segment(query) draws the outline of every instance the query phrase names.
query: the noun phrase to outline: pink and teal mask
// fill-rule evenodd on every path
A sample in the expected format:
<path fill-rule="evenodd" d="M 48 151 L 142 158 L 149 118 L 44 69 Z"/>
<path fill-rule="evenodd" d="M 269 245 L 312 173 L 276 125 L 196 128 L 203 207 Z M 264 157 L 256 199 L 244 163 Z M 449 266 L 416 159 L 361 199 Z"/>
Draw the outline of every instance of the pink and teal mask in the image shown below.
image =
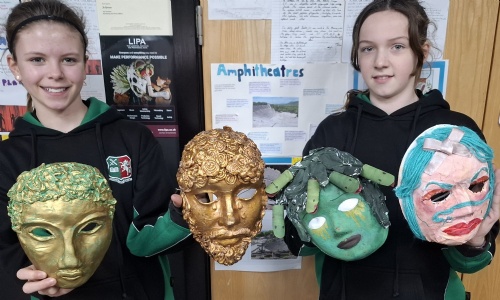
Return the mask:
<path fill-rule="evenodd" d="M 492 165 L 493 151 L 475 132 L 465 127 L 441 124 L 430 128 L 418 136 L 410 146 L 405 155 L 400 167 L 398 184 L 395 190 L 405 217 L 414 235 L 420 239 L 447 245 L 462 245 L 475 236 L 483 219 L 488 213 L 490 208 L 494 184 L 494 169 Z"/>

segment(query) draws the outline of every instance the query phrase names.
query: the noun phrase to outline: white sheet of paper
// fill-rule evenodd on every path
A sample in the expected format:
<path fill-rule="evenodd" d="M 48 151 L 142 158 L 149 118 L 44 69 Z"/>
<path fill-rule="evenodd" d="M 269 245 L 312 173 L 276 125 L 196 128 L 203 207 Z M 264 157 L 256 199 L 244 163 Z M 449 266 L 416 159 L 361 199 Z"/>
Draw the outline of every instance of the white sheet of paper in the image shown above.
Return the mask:
<path fill-rule="evenodd" d="M 316 2 L 288 1 L 282 1 L 274 0 L 272 9 L 273 13 L 272 23 L 271 58 L 271 63 L 290 62 L 306 63 L 317 62 L 340 62 L 341 58 L 344 5 L 344 0 L 336 0 Z"/>
<path fill-rule="evenodd" d="M 147 36 L 158 35 L 169 36 L 173 35 L 171 13 L 171 0 L 150 0 L 146 1 L 124 0 L 97 0 L 97 8 L 100 26 L 100 31 L 101 35 L 121 36 L 126 35 L 143 35 Z"/>
<path fill-rule="evenodd" d="M 271 19 L 271 13 L 272 1 L 266 0 L 254 0 L 250 1 L 246 0 L 210 0 L 208 3 L 208 20 L 248 20 Z"/>

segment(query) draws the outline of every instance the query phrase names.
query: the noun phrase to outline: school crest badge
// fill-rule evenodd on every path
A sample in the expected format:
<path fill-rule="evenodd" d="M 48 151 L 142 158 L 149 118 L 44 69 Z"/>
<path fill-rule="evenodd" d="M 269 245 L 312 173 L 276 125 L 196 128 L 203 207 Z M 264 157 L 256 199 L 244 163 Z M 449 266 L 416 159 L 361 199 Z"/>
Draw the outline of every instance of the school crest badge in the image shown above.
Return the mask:
<path fill-rule="evenodd" d="M 110 156 L 106 159 L 109 175 L 109 180 L 122 184 L 132 180 L 132 172 L 131 159 L 127 154 L 122 156 Z"/>

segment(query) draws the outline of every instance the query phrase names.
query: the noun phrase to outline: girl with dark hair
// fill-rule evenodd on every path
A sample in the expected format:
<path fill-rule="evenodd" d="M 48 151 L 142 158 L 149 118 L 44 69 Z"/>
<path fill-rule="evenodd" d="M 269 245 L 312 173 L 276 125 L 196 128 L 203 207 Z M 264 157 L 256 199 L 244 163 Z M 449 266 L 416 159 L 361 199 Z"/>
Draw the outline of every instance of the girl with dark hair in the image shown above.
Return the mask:
<path fill-rule="evenodd" d="M 433 126 L 441 123 L 468 127 L 485 139 L 478 126 L 469 116 L 453 111 L 438 90 L 432 90 L 424 95 L 414 88 L 430 49 L 427 31 L 430 22 L 424 9 L 417 0 L 375 0 L 366 6 L 358 16 L 353 29 L 353 46 L 351 54 L 351 64 L 362 76 L 368 87 L 366 91 L 349 90 L 345 111 L 327 117 L 321 122 L 303 150 L 303 156 L 311 150 L 323 147 L 332 147 L 348 152 L 363 162 L 392 174 L 397 174 L 404 154 L 411 143 L 420 133 Z M 320 253 L 316 257 L 316 270 L 320 287 L 320 299 L 357 300 L 361 299 L 382 300 L 392 299 L 407 300 L 466 300 L 464 287 L 456 272 L 470 273 L 478 271 L 490 263 L 495 252 L 495 239 L 498 233 L 500 191 L 497 183 L 491 209 L 475 236 L 466 243 L 458 246 L 447 246 L 416 239 L 409 228 L 392 187 L 380 187 L 385 196 L 391 224 L 386 242 L 376 251 L 365 259 L 345 262 Z M 311 245 L 302 243 L 292 223 L 287 220 L 285 241 L 294 254 L 307 253 Z"/>

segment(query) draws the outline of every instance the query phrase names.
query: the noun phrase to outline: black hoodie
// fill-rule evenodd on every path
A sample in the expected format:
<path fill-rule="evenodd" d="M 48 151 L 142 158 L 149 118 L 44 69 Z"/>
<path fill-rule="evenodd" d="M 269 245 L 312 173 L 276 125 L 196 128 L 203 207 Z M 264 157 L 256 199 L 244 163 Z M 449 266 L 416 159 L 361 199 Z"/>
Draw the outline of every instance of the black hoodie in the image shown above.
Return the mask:
<path fill-rule="evenodd" d="M 449 247 L 416 239 L 413 235 L 402 213 L 398 200 L 391 187 L 380 187 L 386 198 L 391 224 L 388 237 L 384 245 L 367 258 L 358 261 L 344 262 L 322 254 L 317 255 L 317 272 L 320 282 L 320 299 L 375 300 L 397 299 L 402 300 L 442 300 L 446 299 L 461 300 L 465 299 L 464 288 L 454 271 L 467 272 L 474 272 L 484 267 L 491 261 L 495 248 L 495 238 L 498 232 L 498 222 L 487 237 L 488 244 L 480 250 L 466 246 Z M 402 159 L 409 145 L 420 133 L 437 124 L 447 124 L 465 126 L 475 131 L 484 139 L 483 134 L 471 118 L 463 114 L 451 111 L 449 105 L 438 90 L 434 90 L 425 95 L 419 94 L 419 100 L 396 111 L 389 115 L 380 109 L 371 104 L 367 96 L 362 94 L 352 96 L 346 111 L 328 116 L 319 125 L 314 134 L 304 148 L 303 155 L 307 155 L 309 150 L 321 147 L 333 147 L 350 153 L 364 163 L 368 164 L 397 176 Z M 285 240 L 292 252 L 299 253 L 311 246 L 302 244 L 291 221 L 287 220 Z"/>
<path fill-rule="evenodd" d="M 44 127 L 38 121 L 30 112 L 22 118 L 18 118 L 15 123 L 15 130 L 11 132 L 8 139 L 0 143 L 0 299 L 31 299 L 22 290 L 23 281 L 16 279 L 16 271 L 30 264 L 19 243 L 7 213 L 8 198 L 7 193 L 20 173 L 38 166 L 43 163 L 64 162 L 77 162 L 94 166 L 107 178 L 117 202 L 113 225 L 114 233 L 110 248 L 102 262 L 88 282 L 58 299 L 153 299 L 158 300 L 167 298 L 172 299 L 172 292 L 169 283 L 169 268 L 165 253 L 169 251 L 177 251 L 190 234 L 189 229 L 178 211 L 169 210 L 170 196 L 176 187 L 175 170 L 167 170 L 161 148 L 149 129 L 137 122 L 125 120 L 121 114 L 95 98 L 83 102 L 89 107 L 82 124 L 68 133 L 64 133 Z M 130 165 L 129 172 L 115 173 L 113 163 L 128 161 Z M 36 292 L 33 296 L 41 298 Z"/>

